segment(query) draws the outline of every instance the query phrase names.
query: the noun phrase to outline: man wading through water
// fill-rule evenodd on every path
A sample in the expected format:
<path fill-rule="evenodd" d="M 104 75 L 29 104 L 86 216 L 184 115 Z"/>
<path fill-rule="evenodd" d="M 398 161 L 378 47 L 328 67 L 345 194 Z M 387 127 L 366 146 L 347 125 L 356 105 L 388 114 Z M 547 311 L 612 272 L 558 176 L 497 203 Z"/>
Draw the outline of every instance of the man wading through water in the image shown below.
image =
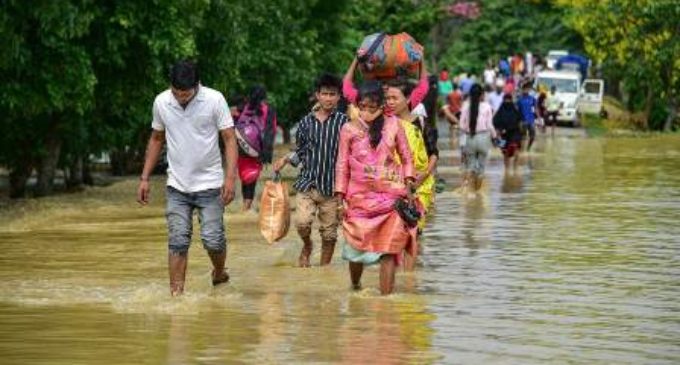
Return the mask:
<path fill-rule="evenodd" d="M 148 204 L 150 194 L 149 177 L 158 160 L 163 144 L 167 139 L 168 177 L 166 190 L 167 202 L 166 213 L 168 228 L 168 260 L 171 294 L 175 296 L 183 293 L 192 230 L 193 211 L 198 210 L 202 242 L 212 262 L 212 285 L 229 282 L 229 276 L 225 270 L 226 252 L 226 241 L 223 219 L 224 207 L 233 200 L 236 171 L 237 149 L 233 122 L 225 97 L 219 92 L 199 84 L 198 66 L 188 61 L 181 61 L 173 66 L 170 73 L 171 88 L 158 95 L 153 105 L 152 133 L 148 144 L 144 166 L 138 189 L 137 200 L 142 205 Z M 224 171 L 218 141 L 221 136 L 225 146 Z"/>
<path fill-rule="evenodd" d="M 320 265 L 324 266 L 331 263 L 337 239 L 337 232 L 341 202 L 334 195 L 335 169 L 341 127 L 347 122 L 347 116 L 336 109 L 341 96 L 341 80 L 333 75 L 325 74 L 320 76 L 317 82 L 315 96 L 320 108 L 303 117 L 299 122 L 296 134 L 296 151 L 279 159 L 273 166 L 274 171 L 278 172 L 289 163 L 296 167 L 300 165 L 300 172 L 294 185 L 298 193 L 296 197 L 296 227 L 303 244 L 297 264 L 301 267 L 310 267 L 310 258 L 313 248 L 311 236 L 313 219 L 318 216 L 322 241 L 321 248 Z"/>

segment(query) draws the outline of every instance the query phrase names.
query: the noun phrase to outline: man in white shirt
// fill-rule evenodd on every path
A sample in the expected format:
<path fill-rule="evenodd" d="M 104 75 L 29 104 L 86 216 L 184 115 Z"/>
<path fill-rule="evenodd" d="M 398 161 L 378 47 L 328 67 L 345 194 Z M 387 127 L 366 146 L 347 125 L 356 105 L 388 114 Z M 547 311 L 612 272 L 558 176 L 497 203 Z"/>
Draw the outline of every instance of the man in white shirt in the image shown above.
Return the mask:
<path fill-rule="evenodd" d="M 173 296 L 182 295 L 192 233 L 193 211 L 198 210 L 202 242 L 213 264 L 212 283 L 216 285 L 230 281 L 225 266 L 227 248 L 223 219 L 224 207 L 233 200 L 236 171 L 237 148 L 234 129 L 234 123 L 224 96 L 220 92 L 200 85 L 197 66 L 189 61 L 180 61 L 172 67 L 170 74 L 171 87 L 157 96 L 153 105 L 152 133 L 147 148 L 145 162 L 138 189 L 137 200 L 142 205 L 148 204 L 150 194 L 149 177 L 159 158 L 163 145 L 167 140 L 168 177 L 166 190 L 167 200 L 166 212 L 168 231 L 170 289 Z M 220 136 L 224 143 L 224 169 L 220 154 L 219 141 Z"/>
<path fill-rule="evenodd" d="M 505 85 L 502 79 L 497 79 L 495 83 L 495 90 L 488 94 L 488 102 L 491 104 L 494 115 L 498 111 L 503 101 L 503 89 Z"/>
<path fill-rule="evenodd" d="M 490 63 L 489 63 L 484 71 L 483 76 L 485 85 L 492 86 L 493 86 L 496 79 L 496 72 L 493 67 L 494 66 Z"/>

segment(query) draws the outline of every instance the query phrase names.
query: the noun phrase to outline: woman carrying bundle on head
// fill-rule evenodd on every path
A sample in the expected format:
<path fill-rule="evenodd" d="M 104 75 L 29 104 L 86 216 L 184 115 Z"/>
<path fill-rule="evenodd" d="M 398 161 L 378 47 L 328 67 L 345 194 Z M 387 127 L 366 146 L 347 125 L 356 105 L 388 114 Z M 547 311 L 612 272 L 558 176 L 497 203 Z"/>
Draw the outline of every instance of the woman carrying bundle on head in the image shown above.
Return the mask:
<path fill-rule="evenodd" d="M 429 91 L 429 83 L 427 70 L 424 62 L 420 62 L 420 78 L 418 83 L 408 96 L 408 108 L 414 108 L 424 100 Z M 358 95 L 358 91 L 355 87 L 353 81 L 354 75 L 359 64 L 357 57 L 352 62 L 345 75 L 343 78 L 343 95 L 350 103 L 357 104 Z M 387 116 L 393 115 L 394 111 L 392 110 L 386 104 L 385 113 Z M 385 93 L 387 84 L 383 84 Z"/>

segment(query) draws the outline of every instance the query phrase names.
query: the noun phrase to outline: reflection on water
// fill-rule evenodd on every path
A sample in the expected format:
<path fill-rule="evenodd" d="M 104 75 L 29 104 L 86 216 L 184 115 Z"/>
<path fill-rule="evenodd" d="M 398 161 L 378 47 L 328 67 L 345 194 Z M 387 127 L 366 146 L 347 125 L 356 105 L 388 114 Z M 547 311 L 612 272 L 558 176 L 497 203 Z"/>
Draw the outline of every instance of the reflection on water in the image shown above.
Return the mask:
<path fill-rule="evenodd" d="M 633 139 L 561 138 L 541 140 L 516 173 L 504 174 L 499 153 L 493 152 L 483 196 L 466 199 L 451 191 L 457 177 L 457 151 L 443 150 L 448 165 L 440 170 L 450 189 L 437 196 L 437 207 L 424 236 L 420 269 L 414 274 L 399 273 L 396 295 L 386 298 L 378 296 L 376 268 L 367 270 L 364 291 L 350 292 L 345 264 L 337 256 L 332 267 L 305 269 L 294 268 L 299 245 L 294 231 L 281 243 L 268 247 L 257 233 L 255 215 L 228 214 L 230 256 L 227 262 L 234 280 L 229 286 L 213 289 L 210 284 L 210 266 L 196 235 L 191 252 L 186 296 L 172 300 L 168 295 L 164 220 L 161 182 L 156 183 L 150 208 L 138 208 L 134 202 L 135 181 L 125 181 L 110 187 L 36 201 L 0 215 L 0 352 L 3 364 L 48 363 L 80 364 L 295 363 L 415 363 L 478 364 L 483 363 L 680 364 L 680 263 L 677 256 L 680 249 L 680 139 L 676 135 Z"/>

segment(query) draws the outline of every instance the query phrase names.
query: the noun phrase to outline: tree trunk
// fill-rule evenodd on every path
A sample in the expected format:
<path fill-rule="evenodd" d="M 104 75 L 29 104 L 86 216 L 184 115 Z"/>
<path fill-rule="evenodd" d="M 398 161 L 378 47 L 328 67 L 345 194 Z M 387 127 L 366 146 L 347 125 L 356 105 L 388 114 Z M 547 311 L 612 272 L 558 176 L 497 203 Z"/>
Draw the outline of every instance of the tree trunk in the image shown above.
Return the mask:
<path fill-rule="evenodd" d="M 83 157 L 76 157 L 72 162 L 68 168 L 68 176 L 66 182 L 66 186 L 69 188 L 75 188 L 79 187 L 83 185 Z"/>
<path fill-rule="evenodd" d="M 645 104 L 644 116 L 643 125 L 643 129 L 645 130 L 649 130 L 649 126 L 651 115 L 652 110 L 654 102 L 654 89 L 652 85 L 649 85 L 647 90 L 647 94 Z"/>
<path fill-rule="evenodd" d="M 669 104 L 668 108 L 669 114 L 666 119 L 664 123 L 663 130 L 666 132 L 670 132 L 673 126 L 673 124 L 677 116 L 678 107 L 677 105 L 676 98 L 671 96 L 669 96 Z"/>
<path fill-rule="evenodd" d="M 91 168 L 90 163 L 88 159 L 84 159 L 82 169 L 82 179 L 83 183 L 90 186 L 94 185 L 94 180 L 91 172 Z"/>
<path fill-rule="evenodd" d="M 9 180 L 10 186 L 9 195 L 11 199 L 21 198 L 25 197 L 27 180 L 28 180 L 33 170 L 33 166 L 29 163 L 25 163 L 15 167 L 11 170 L 9 176 Z"/>
<path fill-rule="evenodd" d="M 54 133 L 50 133 L 45 143 L 46 154 L 40 158 L 38 166 L 38 178 L 35 191 L 35 196 L 45 196 L 52 193 L 55 174 L 59 158 L 62 142 L 60 138 Z"/>
<path fill-rule="evenodd" d="M 291 142 L 291 136 L 290 129 L 288 128 L 282 128 L 283 132 L 283 140 L 284 144 L 287 144 Z"/>

